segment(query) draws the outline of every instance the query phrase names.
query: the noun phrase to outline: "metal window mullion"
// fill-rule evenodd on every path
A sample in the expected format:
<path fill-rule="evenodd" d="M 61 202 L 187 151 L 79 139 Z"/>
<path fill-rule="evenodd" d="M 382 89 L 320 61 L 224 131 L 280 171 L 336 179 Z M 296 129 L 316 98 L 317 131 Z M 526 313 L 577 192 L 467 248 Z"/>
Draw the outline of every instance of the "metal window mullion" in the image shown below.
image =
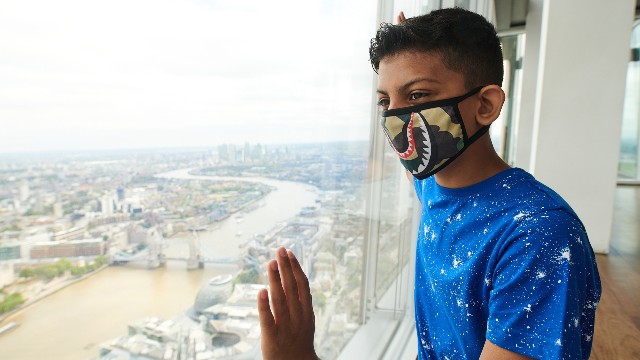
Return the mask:
<path fill-rule="evenodd" d="M 637 113 L 635 115 L 635 120 L 637 129 L 636 140 L 636 175 L 635 179 L 636 181 L 640 181 L 640 108 Z M 640 86 L 640 79 L 636 79 L 636 86 Z M 640 71 L 636 72 L 634 72 L 636 75 L 640 74 Z M 640 90 L 639 88 L 638 94 L 640 94 Z"/>
<path fill-rule="evenodd" d="M 363 260 L 360 305 L 360 320 L 363 325 L 376 302 L 375 286 L 376 282 L 377 259 L 380 231 L 380 222 L 383 163 L 384 159 L 384 141 L 378 122 L 378 113 L 376 89 L 377 85 L 377 76 L 372 74 L 370 138 L 369 159 L 370 178 L 369 182 L 370 186 L 365 207 L 365 214 L 368 220 L 365 230 L 365 240 L 363 244 Z M 393 15 L 394 0 L 377 0 L 377 13 L 375 29 L 383 22 L 389 22 Z"/>
<path fill-rule="evenodd" d="M 382 171 L 382 165 L 377 163 L 376 156 L 380 151 L 374 136 L 372 143 L 372 150 L 369 161 L 372 177 L 367 202 L 366 212 L 368 220 L 364 244 L 363 259 L 363 265 L 361 299 L 361 322 L 365 323 L 375 301 L 375 288 L 376 280 L 380 231 L 381 184 L 378 180 Z"/>

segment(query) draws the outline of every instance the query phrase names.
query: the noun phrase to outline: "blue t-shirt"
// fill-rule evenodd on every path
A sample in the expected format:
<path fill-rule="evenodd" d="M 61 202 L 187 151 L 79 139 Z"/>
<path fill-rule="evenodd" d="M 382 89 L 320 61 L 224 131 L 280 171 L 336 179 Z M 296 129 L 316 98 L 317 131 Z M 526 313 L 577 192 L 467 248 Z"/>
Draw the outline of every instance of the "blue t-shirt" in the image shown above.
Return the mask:
<path fill-rule="evenodd" d="M 455 189 L 444 188 L 436 184 L 434 177 L 415 181 L 416 192 L 422 204 L 422 215 L 417 244 L 415 286 L 415 313 L 420 359 L 478 359 L 486 339 L 503 348 L 530 357 L 548 359 L 588 359 L 591 350 L 595 312 L 600 298 L 601 288 L 595 257 L 583 225 L 568 204 L 557 194 L 521 169 L 509 169 L 470 187 Z"/>

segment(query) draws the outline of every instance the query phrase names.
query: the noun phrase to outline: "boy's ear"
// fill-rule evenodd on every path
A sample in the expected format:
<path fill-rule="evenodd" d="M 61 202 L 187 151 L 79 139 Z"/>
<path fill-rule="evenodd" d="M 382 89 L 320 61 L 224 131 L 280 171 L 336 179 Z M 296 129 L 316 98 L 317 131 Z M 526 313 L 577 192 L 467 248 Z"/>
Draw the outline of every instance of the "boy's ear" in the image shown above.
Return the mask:
<path fill-rule="evenodd" d="M 501 87 L 497 85 L 489 85 L 482 88 L 478 95 L 480 99 L 480 103 L 477 109 L 476 115 L 476 119 L 478 123 L 484 126 L 489 125 L 497 119 L 505 100 L 505 94 Z"/>

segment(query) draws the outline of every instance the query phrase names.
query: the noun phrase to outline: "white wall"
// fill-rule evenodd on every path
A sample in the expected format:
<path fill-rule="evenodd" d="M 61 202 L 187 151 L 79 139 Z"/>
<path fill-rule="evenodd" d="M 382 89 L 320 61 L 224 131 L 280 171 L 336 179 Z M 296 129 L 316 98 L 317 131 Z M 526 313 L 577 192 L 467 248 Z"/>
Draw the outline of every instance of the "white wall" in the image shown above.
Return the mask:
<path fill-rule="evenodd" d="M 608 2 L 593 0 L 531 0 L 526 29 L 526 42 L 522 102 L 516 160 L 516 165 L 529 170 L 541 181 L 554 189 L 568 201 L 585 224 L 594 250 L 606 254 L 609 248 L 617 172 L 620 134 L 627 63 L 629 59 L 629 42 L 635 6 L 635 0 L 620 0 Z"/>

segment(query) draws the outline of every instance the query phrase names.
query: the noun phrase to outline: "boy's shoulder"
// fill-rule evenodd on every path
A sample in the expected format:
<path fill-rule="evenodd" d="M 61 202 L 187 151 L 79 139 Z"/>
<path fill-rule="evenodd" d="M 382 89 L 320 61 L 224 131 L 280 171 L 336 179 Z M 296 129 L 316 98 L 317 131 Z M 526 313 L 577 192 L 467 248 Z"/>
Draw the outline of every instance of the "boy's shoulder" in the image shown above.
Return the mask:
<path fill-rule="evenodd" d="M 532 175 L 520 168 L 512 168 L 501 172 L 488 179 L 468 187 L 457 189 L 444 188 L 438 185 L 433 177 L 423 180 L 413 180 L 417 195 L 426 210 L 433 207 L 440 209 L 456 209 L 465 208 L 472 212 L 476 212 L 491 217 L 507 220 L 511 219 L 516 222 L 534 217 L 545 216 L 545 214 L 561 212 L 565 213 L 568 217 L 580 222 L 576 214 L 569 204 L 556 192 L 536 179 Z"/>
<path fill-rule="evenodd" d="M 532 212 L 545 212 L 555 210 L 564 210 L 575 216 L 575 212 L 567 202 L 556 192 L 552 189 L 536 179 L 530 174 L 524 170 L 518 168 L 514 168 L 506 171 L 510 173 L 502 180 L 501 186 L 503 191 L 500 197 L 506 202 L 513 203 L 524 209 L 528 209 Z"/>
<path fill-rule="evenodd" d="M 506 203 L 511 205 L 518 212 L 514 217 L 519 217 L 523 220 L 530 218 L 536 219 L 542 218 L 543 224 L 545 218 L 559 226 L 579 228 L 584 232 L 584 226 L 572 207 L 555 191 L 541 182 L 535 179 L 532 175 L 521 169 L 517 169 L 515 178 L 513 182 L 513 191 L 506 189 L 505 193 Z M 509 183 L 508 179 L 505 183 Z"/>

